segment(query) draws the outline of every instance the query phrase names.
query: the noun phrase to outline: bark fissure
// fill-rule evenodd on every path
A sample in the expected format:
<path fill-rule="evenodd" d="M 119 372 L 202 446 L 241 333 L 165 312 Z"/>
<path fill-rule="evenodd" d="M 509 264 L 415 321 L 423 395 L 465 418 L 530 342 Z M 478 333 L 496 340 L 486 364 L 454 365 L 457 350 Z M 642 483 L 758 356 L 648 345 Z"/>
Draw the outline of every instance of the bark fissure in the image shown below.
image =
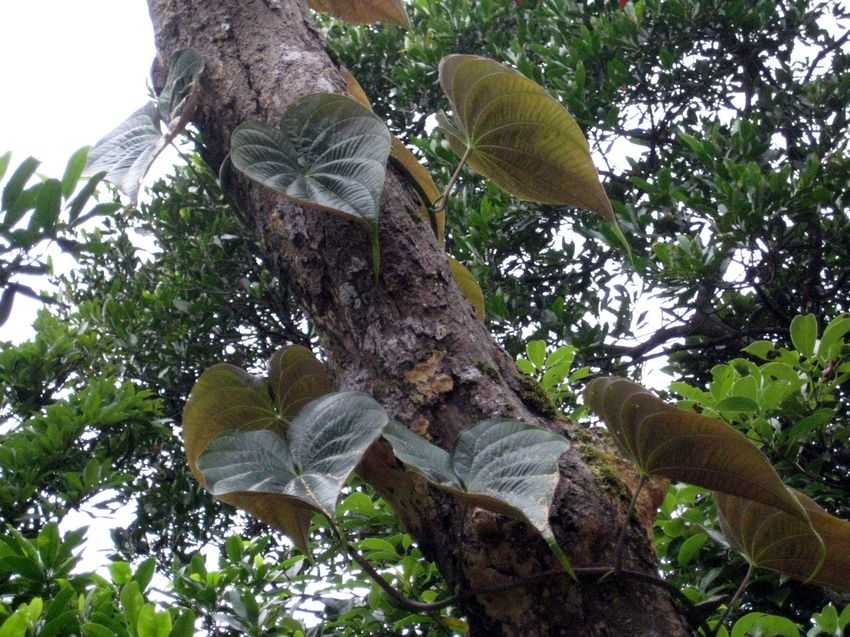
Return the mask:
<path fill-rule="evenodd" d="M 496 345 L 454 283 L 445 257 L 427 224 L 418 219 L 418 197 L 400 172 L 388 169 L 380 226 L 382 271 L 377 286 L 372 278 L 368 232 L 361 225 L 314 210 L 302 209 L 278 195 L 235 175 L 228 185 L 232 196 L 253 221 L 267 257 L 317 328 L 340 388 L 368 391 L 395 417 L 442 447 L 451 447 L 460 431 L 484 417 L 510 416 L 572 435 L 565 423 L 546 419 L 534 405 L 523 401 L 522 384 L 511 359 Z M 276 124 L 288 105 L 303 95 L 319 92 L 344 92 L 344 82 L 301 0 L 149 0 L 159 54 L 166 61 L 178 48 L 195 47 L 208 62 L 202 81 L 203 94 L 194 120 L 203 137 L 205 159 L 216 168 L 228 152 L 230 132 L 248 118 Z M 377 444 L 359 470 L 392 503 L 403 522 L 456 590 L 492 588 L 558 567 L 543 540 L 527 525 L 477 509 L 471 509 L 402 470 L 386 444 Z M 672 637 L 689 634 L 668 593 L 635 581 L 576 585 L 564 576 L 523 588 L 485 594 L 462 602 L 473 635 L 668 635 Z M 557 537 L 576 566 L 610 563 L 619 524 L 626 523 L 624 498 L 603 488 L 575 444 L 560 460 L 561 476 L 552 523 Z M 655 574 L 655 557 L 646 534 L 629 531 L 623 566 Z"/>

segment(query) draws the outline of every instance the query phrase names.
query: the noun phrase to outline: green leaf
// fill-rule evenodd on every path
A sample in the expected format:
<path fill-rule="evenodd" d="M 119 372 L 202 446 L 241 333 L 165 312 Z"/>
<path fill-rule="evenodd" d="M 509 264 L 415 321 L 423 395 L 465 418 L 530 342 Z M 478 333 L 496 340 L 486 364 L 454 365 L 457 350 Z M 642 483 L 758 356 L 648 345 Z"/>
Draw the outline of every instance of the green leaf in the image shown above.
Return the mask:
<path fill-rule="evenodd" d="M 793 517 L 784 512 L 755 501 L 725 494 L 714 493 L 721 529 L 732 547 L 744 555 L 748 562 L 757 567 L 776 571 L 805 582 L 814 578 L 821 569 L 826 555 L 824 542 L 815 529 L 811 521 Z"/>
<path fill-rule="evenodd" d="M 115 561 L 110 564 L 109 569 L 112 581 L 118 585 L 122 585 L 129 581 L 132 577 L 132 571 L 130 566 L 127 562 L 121 561 Z"/>
<path fill-rule="evenodd" d="M 165 84 L 157 99 L 157 103 L 160 119 L 165 122 L 169 130 L 181 130 L 194 111 L 194 100 L 197 94 L 198 80 L 205 66 L 203 57 L 195 50 L 190 48 L 178 50 L 172 57 L 169 63 L 169 69 Z"/>
<path fill-rule="evenodd" d="M 25 637 L 26 635 L 29 622 L 26 608 L 20 608 L 6 619 L 0 627 L 0 637 Z"/>
<path fill-rule="evenodd" d="M 805 438 L 811 433 L 821 428 L 832 420 L 834 415 L 834 410 L 830 408 L 822 408 L 796 422 L 785 435 L 788 444 L 794 444 L 801 439 Z"/>
<path fill-rule="evenodd" d="M 820 613 L 816 613 L 811 617 L 814 624 L 813 629 L 808 632 L 807 637 L 814 637 L 823 633 L 832 637 L 841 637 L 843 633 L 842 627 L 839 627 L 839 616 L 835 607 L 830 602 Z"/>
<path fill-rule="evenodd" d="M 36 546 L 40 556 L 42 564 L 47 568 L 52 568 L 59 554 L 61 543 L 58 526 L 54 521 L 46 525 L 39 534 L 36 540 Z"/>
<path fill-rule="evenodd" d="M 83 625 L 83 631 L 86 637 L 115 637 L 115 632 L 109 628 L 101 624 L 92 622 L 88 622 Z"/>
<path fill-rule="evenodd" d="M 840 614 L 838 621 L 840 629 L 844 629 L 848 625 L 850 625 L 850 604 L 846 605 Z"/>
<path fill-rule="evenodd" d="M 229 536 L 225 543 L 225 551 L 229 560 L 233 562 L 238 562 L 241 560 L 243 553 L 243 545 L 241 537 L 237 535 Z"/>
<path fill-rule="evenodd" d="M 216 495 L 239 492 L 270 493 L 288 497 L 333 519 L 339 493 L 367 449 L 381 434 L 388 420 L 387 414 L 379 404 L 366 394 L 358 392 L 342 392 L 325 396 L 307 405 L 297 416 L 287 431 L 287 439 L 269 430 L 225 433 L 213 440 L 198 460 L 198 467 L 202 471 L 209 490 Z"/>
<path fill-rule="evenodd" d="M 195 621 L 195 613 L 190 608 L 181 612 L 175 622 L 171 633 L 171 637 L 192 637 L 195 633 L 194 629 Z"/>
<path fill-rule="evenodd" d="M 683 567 L 687 566 L 696 556 L 707 540 L 708 536 L 704 533 L 698 533 L 693 535 L 683 542 L 679 549 L 677 556 L 678 564 Z"/>
<path fill-rule="evenodd" d="M 385 167 L 390 148 L 390 135 L 385 124 L 369 110 L 346 96 L 330 94 L 315 94 L 300 99 L 285 112 L 278 129 L 256 122 L 245 122 L 235 130 L 231 138 L 231 160 L 234 166 L 250 178 L 304 205 L 342 214 L 367 223 L 373 230 L 377 227 L 385 176 Z"/>
<path fill-rule="evenodd" d="M 44 577 L 44 573 L 41 568 L 36 559 L 15 555 L 10 555 L 0 558 L 0 574 L 5 573 L 15 574 L 36 581 L 42 581 Z"/>
<path fill-rule="evenodd" d="M 152 579 L 156 569 L 156 559 L 152 557 L 141 562 L 137 568 L 132 578 L 138 583 L 141 592 L 144 592 Z"/>
<path fill-rule="evenodd" d="M 309 0 L 309 6 L 315 11 L 328 14 L 350 23 L 359 24 L 369 24 L 377 22 L 385 22 L 397 24 L 408 29 L 410 23 L 402 0 Z"/>
<path fill-rule="evenodd" d="M 106 175 L 106 172 L 101 172 L 92 176 L 86 183 L 80 191 L 68 205 L 68 209 L 69 223 L 73 224 L 82 213 L 83 209 L 97 189 L 97 187 Z"/>
<path fill-rule="evenodd" d="M 172 628 L 171 615 L 166 611 L 157 612 L 152 604 L 149 603 L 144 605 L 139 613 L 137 624 L 137 631 L 138 637 L 169 637 Z"/>
<path fill-rule="evenodd" d="M 136 626 L 140 612 L 145 603 L 138 581 L 130 580 L 123 586 L 120 596 L 121 603 L 124 609 L 131 626 Z"/>
<path fill-rule="evenodd" d="M 775 350 L 775 345 L 771 341 L 762 340 L 758 341 L 755 341 L 741 350 L 763 360 L 772 360 L 771 355 Z"/>
<path fill-rule="evenodd" d="M 532 340 L 527 343 L 526 350 L 529 359 L 537 369 L 542 369 L 545 367 L 546 357 L 546 345 L 544 340 Z"/>
<path fill-rule="evenodd" d="M 29 229 L 35 231 L 52 229 L 58 220 L 60 210 L 62 194 L 62 183 L 55 179 L 48 179 L 41 184 L 36 201 L 35 211 L 32 217 L 29 225 Z"/>
<path fill-rule="evenodd" d="M 448 260 L 451 272 L 456 283 L 465 297 L 469 302 L 472 307 L 477 319 L 483 321 L 486 316 L 484 295 L 477 281 L 471 272 L 460 262 L 449 256 Z"/>
<path fill-rule="evenodd" d="M 790 333 L 792 342 L 796 350 L 807 357 L 811 357 L 814 353 L 814 349 L 817 337 L 817 319 L 812 313 L 805 315 L 798 315 L 793 318 L 790 325 Z"/>
<path fill-rule="evenodd" d="M 843 338 L 850 330 L 850 316 L 846 315 L 841 315 L 830 322 L 825 329 L 819 345 L 817 354 L 819 359 L 823 361 L 827 361 L 833 358 L 837 357 L 837 346 L 841 343 Z"/>
<path fill-rule="evenodd" d="M 519 358 L 516 360 L 516 364 L 519 369 L 526 374 L 530 375 L 534 375 L 536 370 L 532 363 L 528 359 L 524 358 Z"/>
<path fill-rule="evenodd" d="M 62 195 L 67 198 L 73 193 L 86 165 L 89 147 L 85 146 L 75 152 L 67 163 L 62 180 Z"/>
<path fill-rule="evenodd" d="M 8 212 L 13 206 L 23 191 L 26 184 L 35 172 L 40 163 L 39 161 L 31 157 L 29 157 L 21 163 L 11 176 L 5 186 L 0 201 L 2 204 L 2 209 Z M 10 227 L 14 225 L 4 218 L 3 223 Z"/>
<path fill-rule="evenodd" d="M 763 453 L 742 434 L 720 420 L 675 408 L 665 403 L 635 383 L 612 376 L 591 380 L 585 391 L 585 401 L 604 421 L 622 454 L 637 464 L 643 474 L 664 476 L 672 480 L 687 482 L 713 490 L 754 500 L 780 509 L 806 522 L 807 515 L 800 503 L 787 489 Z"/>
<path fill-rule="evenodd" d="M 731 633 L 731 637 L 799 637 L 800 633 L 796 624 L 784 617 L 757 612 L 753 612 L 744 616 L 736 622 Z"/>
<path fill-rule="evenodd" d="M 754 413 L 759 411 L 759 407 L 757 403 L 751 399 L 741 396 L 728 396 L 715 405 L 715 409 L 721 412 L 744 413 Z"/>
<path fill-rule="evenodd" d="M 96 143 L 89 152 L 85 174 L 92 175 L 106 171 L 106 179 L 127 195 L 134 203 L 137 199 L 139 187 L 150 166 L 166 145 L 161 129 L 161 123 L 156 103 L 149 103 L 135 112 L 117 127 Z"/>
<path fill-rule="evenodd" d="M 9 151 L 0 156 L 0 180 L 2 180 L 5 175 L 7 169 L 10 162 L 11 156 L 11 152 Z"/>
<path fill-rule="evenodd" d="M 458 495 L 479 507 L 526 521 L 541 533 L 567 571 L 572 572 L 569 562 L 556 542 L 548 520 L 554 494 L 559 478 L 558 459 L 570 446 L 562 436 L 518 421 L 494 419 L 482 421 L 470 429 L 462 431 L 451 454 L 427 441 L 396 422 L 390 422 L 383 435 L 390 442 L 397 459 L 436 485 Z"/>
<path fill-rule="evenodd" d="M 608 221 L 615 222 L 614 212 L 594 167 L 586 139 L 569 113 L 539 85 L 512 69 L 487 58 L 471 55 L 449 55 L 441 61 L 439 71 L 440 83 L 451 103 L 454 117 L 450 120 L 444 113 L 438 114 L 438 121 L 453 150 L 474 169 L 513 195 L 523 200 L 556 205 L 571 205 L 594 210 Z"/>

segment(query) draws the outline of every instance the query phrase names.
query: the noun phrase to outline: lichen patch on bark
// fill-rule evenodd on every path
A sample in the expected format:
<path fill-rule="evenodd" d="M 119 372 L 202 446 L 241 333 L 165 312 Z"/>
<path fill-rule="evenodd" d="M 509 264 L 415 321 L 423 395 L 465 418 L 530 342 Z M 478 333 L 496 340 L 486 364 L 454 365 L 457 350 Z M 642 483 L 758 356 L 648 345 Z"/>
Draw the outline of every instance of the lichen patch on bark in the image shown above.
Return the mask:
<path fill-rule="evenodd" d="M 416 364 L 413 369 L 405 374 L 405 379 L 415 387 L 418 395 L 413 397 L 418 403 L 426 402 L 443 394 L 451 392 L 454 387 L 454 382 L 451 376 L 442 371 L 441 365 L 446 355 L 445 351 L 434 351 L 424 360 Z"/>

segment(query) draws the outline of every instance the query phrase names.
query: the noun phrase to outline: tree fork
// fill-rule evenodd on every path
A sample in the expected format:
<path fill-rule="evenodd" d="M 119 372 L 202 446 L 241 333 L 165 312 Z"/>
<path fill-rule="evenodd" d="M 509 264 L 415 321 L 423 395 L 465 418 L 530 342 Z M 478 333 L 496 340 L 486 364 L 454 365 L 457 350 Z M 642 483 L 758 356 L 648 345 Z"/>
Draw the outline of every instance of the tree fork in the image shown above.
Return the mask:
<path fill-rule="evenodd" d="M 378 284 L 371 275 L 369 233 L 352 222 L 297 206 L 271 191 L 236 176 L 225 186 L 254 224 L 265 254 L 315 324 L 340 388 L 370 392 L 395 417 L 442 447 L 450 447 L 461 430 L 486 416 L 511 416 L 571 435 L 569 424 L 545 420 L 530 401 L 526 404 L 516 368 L 475 316 L 452 279 L 446 258 L 427 225 L 418 219 L 418 199 L 397 170 L 388 168 L 380 226 L 382 267 Z M 160 61 L 167 61 L 179 48 L 194 47 L 206 58 L 200 100 L 193 120 L 203 136 L 205 159 L 216 169 L 229 152 L 230 132 L 248 118 L 275 123 L 298 97 L 317 92 L 346 92 L 344 82 L 306 8 L 306 0 L 148 0 Z M 519 578 L 551 570 L 557 565 L 545 542 L 529 526 L 464 505 L 403 471 L 385 445 L 376 445 L 358 471 L 391 502 L 403 523 L 456 590 L 492 589 Z M 614 584 L 575 583 L 563 575 L 532 586 L 481 595 L 460 603 L 474 636 L 617 635 L 687 636 L 686 622 L 667 591 L 629 578 Z M 625 519 L 626 497 L 604 490 L 581 455 L 575 445 L 561 457 L 561 477 L 551 526 L 576 567 L 611 563 L 616 536 Z M 628 533 L 625 562 L 630 569 L 655 574 L 657 565 L 648 533 Z M 655 504 L 648 496 L 640 508 L 650 512 Z M 645 532 L 653 515 L 640 515 Z"/>

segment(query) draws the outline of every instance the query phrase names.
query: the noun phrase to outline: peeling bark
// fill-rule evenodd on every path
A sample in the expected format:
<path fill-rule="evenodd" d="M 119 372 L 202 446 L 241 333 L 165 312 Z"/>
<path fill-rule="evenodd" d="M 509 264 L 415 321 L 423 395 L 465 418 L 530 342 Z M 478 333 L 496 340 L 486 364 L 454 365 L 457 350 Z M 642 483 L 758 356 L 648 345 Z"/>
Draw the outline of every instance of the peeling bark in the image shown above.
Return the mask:
<path fill-rule="evenodd" d="M 227 188 L 253 221 L 264 250 L 317 328 L 340 388 L 370 392 L 396 418 L 443 447 L 451 447 L 460 431 L 485 417 L 510 416 L 562 432 L 573 440 L 573 447 L 560 459 L 561 476 L 552 523 L 558 539 L 576 566 L 612 563 L 613 544 L 625 514 L 629 494 L 611 488 L 593 469 L 569 424 L 546 419 L 539 407 L 523 398 L 523 385 L 511 359 L 497 346 L 453 282 L 446 257 L 418 215 L 419 201 L 398 172 L 389 170 L 380 225 L 382 271 L 377 286 L 371 274 L 369 237 L 361 226 L 320 211 L 302 209 L 270 191 L 235 176 Z M 164 62 L 179 48 L 194 46 L 206 59 L 201 98 L 194 120 L 204 139 L 206 160 L 216 168 L 228 152 L 230 132 L 247 118 L 275 123 L 293 100 L 315 92 L 345 92 L 340 70 L 330 58 L 303 0 L 149 0 L 159 57 Z M 359 470 L 394 506 L 404 524 L 455 589 L 477 591 L 557 567 L 540 536 L 524 524 L 477 509 L 470 510 L 403 470 L 385 445 L 375 445 Z M 631 580 L 573 583 L 565 576 L 497 594 L 482 594 L 461 604 L 474 636 L 608 635 L 688 635 L 687 626 L 664 590 Z M 652 574 L 657 567 L 648 534 L 652 517 L 643 515 L 631 523 L 625 566 Z"/>

